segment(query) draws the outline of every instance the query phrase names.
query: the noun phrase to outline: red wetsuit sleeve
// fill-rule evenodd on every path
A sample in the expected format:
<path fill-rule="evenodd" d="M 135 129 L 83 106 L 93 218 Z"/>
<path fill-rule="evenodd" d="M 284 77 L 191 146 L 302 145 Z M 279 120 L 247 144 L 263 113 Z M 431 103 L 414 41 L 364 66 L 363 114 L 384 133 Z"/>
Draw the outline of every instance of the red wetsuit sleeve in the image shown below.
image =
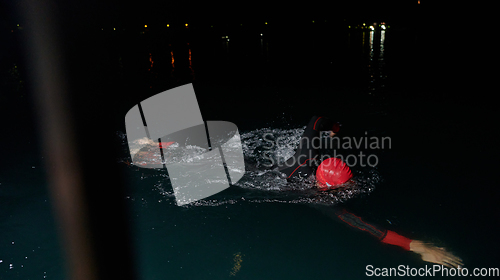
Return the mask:
<path fill-rule="evenodd" d="M 359 217 L 344 209 L 337 212 L 337 217 L 342 221 L 353 227 L 358 229 L 369 233 L 377 238 L 384 243 L 398 246 L 406 250 L 410 251 L 410 244 L 412 240 L 396 233 L 390 230 L 384 229 L 374 224 L 368 223 Z"/>
<path fill-rule="evenodd" d="M 384 243 L 398 246 L 408 251 L 410 250 L 410 244 L 412 240 L 408 238 L 389 230 L 387 230 L 387 232 L 385 236 L 381 241 Z"/>

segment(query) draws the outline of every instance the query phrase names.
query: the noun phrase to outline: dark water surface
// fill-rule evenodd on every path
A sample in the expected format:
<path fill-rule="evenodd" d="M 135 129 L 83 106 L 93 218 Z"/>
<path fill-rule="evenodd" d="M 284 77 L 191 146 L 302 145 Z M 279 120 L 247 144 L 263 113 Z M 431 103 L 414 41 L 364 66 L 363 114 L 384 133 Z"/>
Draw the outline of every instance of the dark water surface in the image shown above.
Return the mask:
<path fill-rule="evenodd" d="M 88 97 L 81 92 L 73 97 L 82 107 L 93 105 L 91 89 L 106 88 L 114 102 L 107 112 L 113 122 L 104 124 L 116 137 L 115 145 L 124 152 L 112 162 L 100 162 L 100 156 L 107 148 L 95 152 L 95 171 L 103 175 L 102 190 L 108 191 L 122 181 L 107 177 L 107 165 L 118 165 L 128 185 L 124 199 L 130 208 L 129 220 L 133 229 L 133 243 L 140 279 L 364 279 L 367 265 L 390 268 L 402 265 L 419 268 L 425 265 L 415 254 L 378 242 L 364 232 L 358 232 L 333 221 L 306 205 L 240 201 L 217 206 L 177 207 L 168 192 L 170 186 L 163 173 L 130 167 L 123 163 L 127 155 L 123 145 L 124 117 L 128 109 L 141 100 L 172 87 L 192 82 L 205 120 L 222 120 L 234 122 L 242 133 L 251 133 L 260 128 L 292 129 L 303 127 L 313 114 L 325 115 L 343 122 L 342 135 L 359 137 L 367 135 L 391 137 L 391 148 L 373 151 L 379 159 L 375 169 L 382 179 L 371 194 L 350 200 L 345 204 L 357 215 L 414 239 L 428 241 L 447 248 L 462 258 L 468 269 L 498 267 L 498 241 L 495 226 L 498 222 L 498 182 L 496 178 L 498 151 L 492 106 L 475 100 L 462 85 L 462 78 L 448 56 L 441 57 L 447 47 L 433 47 L 435 37 L 425 29 L 404 29 L 392 26 L 386 30 L 339 30 L 314 27 L 292 29 L 230 30 L 211 29 L 204 32 L 155 34 L 153 29 L 141 35 L 127 31 L 98 30 L 92 33 L 99 46 L 99 58 L 92 61 L 94 73 L 79 72 L 82 91 L 88 90 Z M 65 279 L 65 263 L 51 206 L 31 109 L 29 87 L 16 89 L 20 82 L 13 73 L 17 67 L 28 67 L 14 57 L 3 64 L 1 117 L 5 120 L 2 130 L 3 155 L 0 172 L 0 279 Z M 85 44 L 72 53 L 75 63 L 84 60 Z M 82 144 L 99 141 L 98 136 L 80 140 Z M 231 188 L 217 197 L 235 197 Z M 79 69 L 69 61 L 68 70 Z"/>

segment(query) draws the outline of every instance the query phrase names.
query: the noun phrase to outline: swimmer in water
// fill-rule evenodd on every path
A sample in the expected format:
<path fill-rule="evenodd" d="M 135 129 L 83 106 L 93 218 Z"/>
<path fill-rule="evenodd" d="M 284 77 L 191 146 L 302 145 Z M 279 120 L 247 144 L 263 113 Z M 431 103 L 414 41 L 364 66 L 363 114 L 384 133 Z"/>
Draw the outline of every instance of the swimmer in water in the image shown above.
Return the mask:
<path fill-rule="evenodd" d="M 309 178 L 314 179 L 313 188 L 321 192 L 335 192 L 349 187 L 349 182 L 353 180 L 350 168 L 339 159 L 333 158 L 321 159 L 319 147 L 321 147 L 321 131 L 327 132 L 329 137 L 335 136 L 340 130 L 340 124 L 334 122 L 327 118 L 314 116 L 309 122 L 300 140 L 299 147 L 294 155 L 280 166 L 274 166 L 272 169 L 281 174 L 291 182 L 298 181 L 299 183 Z M 455 267 L 462 266 L 462 260 L 444 249 L 422 241 L 410 239 L 395 232 L 367 222 L 343 208 L 336 206 L 330 206 L 319 204 L 312 204 L 311 206 L 329 217 L 342 222 L 354 228 L 368 233 L 384 243 L 398 246 L 406 250 L 419 254 L 424 261 L 440 264 L 449 267 Z M 148 139 L 144 139 L 146 146 L 137 152 L 135 161 L 139 164 L 152 162 L 156 164 L 161 164 L 162 158 L 157 147 L 169 148 L 170 152 L 166 158 L 175 153 L 175 142 L 158 142 Z"/>
<path fill-rule="evenodd" d="M 330 137 L 336 136 L 340 129 L 340 124 L 334 122 L 327 118 L 323 117 L 313 116 L 309 122 L 300 140 L 300 144 L 294 156 L 287 160 L 281 167 L 275 166 L 271 169 L 281 172 L 289 181 L 311 177 L 315 179 L 313 187 L 320 191 L 337 191 L 343 188 L 348 188 L 346 182 L 352 181 L 352 175 L 351 171 L 347 165 L 339 159 L 335 158 L 328 158 L 320 162 L 320 152 L 317 147 L 321 147 L 321 131 L 326 131 Z M 384 243 L 398 246 L 406 250 L 419 254 L 424 261 L 439 264 L 448 267 L 461 267 L 463 264 L 461 259 L 441 247 L 437 247 L 431 244 L 418 240 L 413 240 L 404 236 L 400 235 L 395 232 L 367 222 L 343 208 L 323 205 L 317 205 L 312 206 L 331 218 L 344 222 L 350 226 L 359 230 L 367 232 L 379 240 Z"/>

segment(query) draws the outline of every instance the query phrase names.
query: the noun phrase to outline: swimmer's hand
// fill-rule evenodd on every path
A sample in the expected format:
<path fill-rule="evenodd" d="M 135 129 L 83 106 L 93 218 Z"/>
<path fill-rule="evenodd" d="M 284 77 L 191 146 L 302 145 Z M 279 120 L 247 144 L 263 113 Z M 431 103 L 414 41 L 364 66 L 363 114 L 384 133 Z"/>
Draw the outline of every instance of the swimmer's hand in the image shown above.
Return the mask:
<path fill-rule="evenodd" d="M 423 260 L 429 262 L 436 263 L 450 268 L 463 266 L 462 260 L 458 257 L 447 251 L 443 248 L 434 246 L 434 245 L 417 240 L 412 240 L 410 244 L 410 251 L 420 254 Z"/>

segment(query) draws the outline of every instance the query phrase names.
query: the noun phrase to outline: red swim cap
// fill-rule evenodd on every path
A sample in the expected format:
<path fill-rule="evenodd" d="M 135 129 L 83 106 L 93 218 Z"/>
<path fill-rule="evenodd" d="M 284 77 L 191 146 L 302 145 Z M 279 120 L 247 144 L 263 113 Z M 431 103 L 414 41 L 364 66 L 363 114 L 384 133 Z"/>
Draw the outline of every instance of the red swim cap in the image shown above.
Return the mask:
<path fill-rule="evenodd" d="M 323 161 L 318 168 L 316 172 L 316 178 L 319 184 L 321 189 L 334 189 L 338 187 L 338 185 L 342 184 L 346 182 L 353 177 L 350 168 L 341 160 L 337 158 L 328 158 Z"/>

